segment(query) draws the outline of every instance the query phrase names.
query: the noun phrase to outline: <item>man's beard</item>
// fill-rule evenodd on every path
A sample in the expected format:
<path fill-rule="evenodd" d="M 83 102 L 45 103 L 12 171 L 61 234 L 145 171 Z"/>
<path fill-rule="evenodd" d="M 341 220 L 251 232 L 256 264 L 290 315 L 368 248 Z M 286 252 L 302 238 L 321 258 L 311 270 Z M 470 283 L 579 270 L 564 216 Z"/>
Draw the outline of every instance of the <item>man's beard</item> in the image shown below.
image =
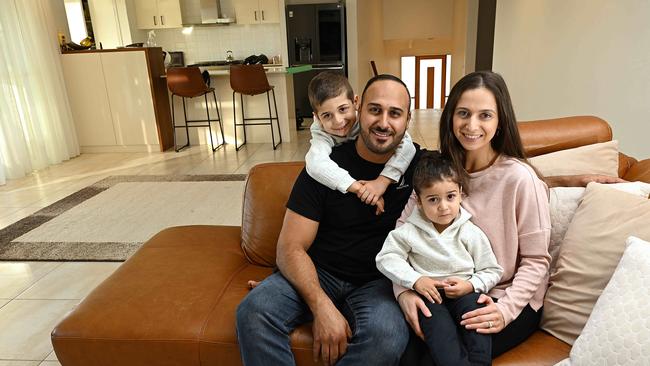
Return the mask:
<path fill-rule="evenodd" d="M 366 130 L 362 128 L 360 132 L 360 135 L 365 145 L 371 153 L 380 154 L 385 154 L 394 151 L 401 141 L 406 131 L 405 131 L 400 135 L 395 134 L 395 131 L 391 129 L 383 129 L 375 127 L 371 127 L 370 129 Z M 381 133 L 392 133 L 393 141 L 390 143 L 383 145 L 379 145 L 375 143 L 370 135 L 372 130 L 375 130 Z"/>

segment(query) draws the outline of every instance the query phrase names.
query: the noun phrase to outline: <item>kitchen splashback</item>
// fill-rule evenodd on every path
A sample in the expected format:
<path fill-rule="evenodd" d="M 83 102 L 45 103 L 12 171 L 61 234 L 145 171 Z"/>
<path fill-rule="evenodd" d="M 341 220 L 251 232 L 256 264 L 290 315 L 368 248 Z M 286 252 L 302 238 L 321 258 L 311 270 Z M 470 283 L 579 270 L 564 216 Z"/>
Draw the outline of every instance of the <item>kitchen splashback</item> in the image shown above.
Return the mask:
<path fill-rule="evenodd" d="M 219 60 L 225 60 L 227 50 L 232 50 L 235 59 L 242 59 L 249 55 L 262 53 L 269 56 L 281 54 L 281 30 L 279 24 L 239 25 L 234 24 L 226 26 L 204 27 L 194 27 L 190 33 L 187 29 L 164 29 L 156 30 L 156 43 L 165 50 L 172 51 L 183 51 L 186 65 L 202 61 Z"/>

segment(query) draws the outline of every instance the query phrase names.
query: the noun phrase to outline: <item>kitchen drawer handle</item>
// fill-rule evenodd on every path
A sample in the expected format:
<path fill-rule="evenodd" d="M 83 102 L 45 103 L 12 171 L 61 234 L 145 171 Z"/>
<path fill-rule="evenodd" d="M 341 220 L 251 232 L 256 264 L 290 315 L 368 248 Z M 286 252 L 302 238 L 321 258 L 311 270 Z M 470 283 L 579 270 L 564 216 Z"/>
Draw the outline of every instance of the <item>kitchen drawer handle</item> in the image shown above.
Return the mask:
<path fill-rule="evenodd" d="M 154 24 L 155 25 L 157 25 L 156 16 L 153 16 Z"/>
<path fill-rule="evenodd" d="M 262 20 L 265 20 L 264 13 L 263 9 L 261 12 L 262 18 Z"/>
<path fill-rule="evenodd" d="M 160 18 L 161 16 L 161 25 L 162 25 L 166 24 L 164 22 L 164 16 L 161 15 Z"/>
<path fill-rule="evenodd" d="M 256 22 L 257 20 L 257 11 L 254 11 L 254 18 Z"/>

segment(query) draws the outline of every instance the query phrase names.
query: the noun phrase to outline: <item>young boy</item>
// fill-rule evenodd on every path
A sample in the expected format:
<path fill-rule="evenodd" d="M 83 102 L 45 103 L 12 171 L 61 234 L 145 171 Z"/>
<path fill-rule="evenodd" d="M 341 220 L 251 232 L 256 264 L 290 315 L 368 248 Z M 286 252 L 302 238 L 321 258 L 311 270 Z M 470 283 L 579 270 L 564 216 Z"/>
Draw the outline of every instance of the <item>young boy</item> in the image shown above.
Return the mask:
<path fill-rule="evenodd" d="M 356 139 L 360 129 L 357 119 L 358 97 L 354 93 L 346 77 L 340 74 L 329 72 L 322 72 L 312 79 L 308 87 L 308 96 L 313 110 L 314 122 L 311 127 L 311 146 L 305 157 L 307 171 L 310 176 L 327 187 L 344 193 L 349 192 L 355 194 L 363 201 L 368 204 L 377 205 L 377 214 L 383 212 L 383 203 L 382 196 L 390 184 L 398 181 L 408 167 L 415 154 L 415 149 L 411 137 L 407 132 L 393 155 L 386 164 L 380 176 L 371 181 L 362 182 L 352 178 L 348 172 L 340 167 L 329 158 L 333 147 L 346 141 Z"/>
<path fill-rule="evenodd" d="M 460 326 L 461 317 L 464 313 L 482 307 L 477 302 L 480 293 L 486 293 L 497 284 L 503 272 L 497 262 L 488 239 L 484 233 L 470 221 L 471 215 L 460 206 L 462 191 L 462 176 L 454 169 L 450 160 L 443 158 L 438 151 L 423 153 L 414 172 L 413 183 L 418 199 L 418 206 L 404 225 L 390 232 L 376 259 L 378 269 L 396 284 L 412 289 L 428 300 L 426 304 L 433 314 L 430 318 L 419 316 L 420 325 L 430 352 L 436 365 L 491 365 L 491 335 L 484 335 Z"/>

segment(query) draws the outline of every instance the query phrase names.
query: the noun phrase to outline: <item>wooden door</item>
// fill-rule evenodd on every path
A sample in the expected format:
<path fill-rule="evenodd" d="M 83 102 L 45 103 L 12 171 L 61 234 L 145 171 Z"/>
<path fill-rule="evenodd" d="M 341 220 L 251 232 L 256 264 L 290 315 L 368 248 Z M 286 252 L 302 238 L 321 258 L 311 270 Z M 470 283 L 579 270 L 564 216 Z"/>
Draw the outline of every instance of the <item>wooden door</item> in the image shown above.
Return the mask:
<path fill-rule="evenodd" d="M 446 92 L 446 55 L 428 55 L 424 56 L 416 56 L 415 73 L 415 109 L 426 108 L 444 108 Z M 423 88 L 426 93 L 426 100 L 421 100 L 422 92 Z M 440 94 L 437 101 L 433 98 L 436 94 Z M 435 74 L 440 75 L 437 79 Z M 435 82 L 438 78 L 439 82 Z"/>

